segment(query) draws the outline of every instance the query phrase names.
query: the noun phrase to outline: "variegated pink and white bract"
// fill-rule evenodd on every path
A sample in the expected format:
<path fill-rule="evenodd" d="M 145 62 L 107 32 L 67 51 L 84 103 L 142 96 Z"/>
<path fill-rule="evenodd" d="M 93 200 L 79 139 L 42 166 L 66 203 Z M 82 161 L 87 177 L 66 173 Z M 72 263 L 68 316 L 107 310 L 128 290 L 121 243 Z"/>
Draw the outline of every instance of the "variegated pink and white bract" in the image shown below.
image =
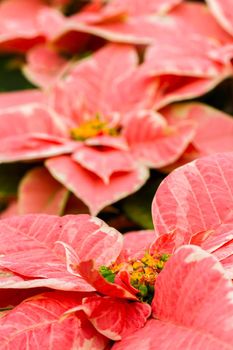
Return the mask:
<path fill-rule="evenodd" d="M 171 117 L 174 121 L 182 119 L 192 121 L 195 125 L 195 132 L 191 142 L 179 160 L 163 170 L 170 171 L 199 157 L 221 152 L 231 152 L 233 149 L 233 127 L 232 118 L 228 115 L 207 105 L 194 102 L 192 103 L 179 103 L 168 106 L 162 109 L 161 112 L 168 121 Z"/>
<path fill-rule="evenodd" d="M 173 10 L 168 16 L 177 22 L 178 26 L 186 24 L 186 32 L 191 32 L 205 41 L 207 39 L 215 43 L 213 47 L 209 51 L 206 47 L 205 54 L 211 59 L 216 62 L 216 61 L 226 63 L 231 65 L 233 54 L 233 21 L 231 5 L 232 5 L 230 0 L 206 0 L 206 4 L 192 3 L 184 2 Z"/>
<path fill-rule="evenodd" d="M 0 51 L 25 52 L 32 47 L 38 44 L 44 43 L 47 39 L 46 34 L 44 31 L 44 26 L 52 33 L 54 33 L 55 24 L 57 23 L 60 17 L 59 11 L 49 6 L 43 0 L 3 0 L 0 5 L 0 17 L 1 21 L 0 30 Z"/>
<path fill-rule="evenodd" d="M 155 196 L 152 206 L 152 213 L 155 231 L 160 236 L 154 243 L 154 249 L 165 249 L 171 251 L 183 244 L 196 244 L 217 257 L 225 268 L 231 278 L 233 278 L 233 244 L 232 189 L 233 185 L 232 180 L 233 169 L 232 164 L 233 156 L 231 152 L 228 153 L 220 153 L 214 156 L 201 158 L 184 166 L 177 169 L 166 178 L 161 184 Z"/>
<path fill-rule="evenodd" d="M 22 301 L 6 298 L 0 298 L 2 307 L 9 305 L 16 306 L 10 311 L 5 312 L 0 319 L 0 349 L 15 349 L 16 343 L 28 350 L 32 344 L 35 349 L 41 348 L 41 344 L 52 349 L 72 348 L 104 350 L 108 346 L 114 349 L 132 349 L 140 346 L 142 350 L 165 349 L 187 349 L 196 350 L 204 347 L 216 350 L 222 349 L 227 350 L 233 346 L 232 340 L 233 290 L 232 282 L 226 275 L 226 271 L 218 260 L 222 260 L 225 268 L 229 269 L 233 252 L 231 231 L 232 219 L 232 187 L 233 157 L 232 153 L 225 153 L 197 160 L 173 172 L 163 183 L 159 189 L 153 204 L 153 214 L 156 231 L 138 233 L 138 244 L 136 240 L 136 233 L 125 239 L 116 230 L 109 227 L 100 220 L 87 215 L 58 217 L 43 215 L 31 215 L 0 220 L 0 237 L 1 245 L 0 266 L 1 270 L 0 287 L 0 296 L 6 296 L 5 290 L 28 290 L 30 298 Z M 121 263 L 144 254 L 146 250 L 172 253 L 171 257 L 157 277 L 155 283 L 155 292 L 151 305 L 137 299 L 137 289 L 130 286 L 127 271 L 123 271 L 118 279 L 113 282 L 107 281 L 98 270 L 100 266 L 109 266 L 115 261 Z M 51 288 L 46 292 L 37 295 L 38 287 Z M 29 291 L 32 287 L 34 291 L 34 295 Z M 109 340 L 115 341 L 113 346 Z"/>
<path fill-rule="evenodd" d="M 12 317 L 3 320 L 5 334 L 1 333 L 1 346 L 9 346 L 13 348 L 17 342 L 24 346 L 27 336 L 29 344 L 36 344 L 43 335 L 43 332 L 48 332 L 49 336 L 44 339 L 42 345 L 60 349 L 67 344 L 67 348 L 71 349 L 73 344 L 79 344 L 80 348 L 89 349 L 104 349 L 109 341 L 108 336 L 112 339 L 120 339 L 122 334 L 127 334 L 143 326 L 150 313 L 150 306 L 139 302 L 135 296 L 120 286 L 109 283 L 99 274 L 98 270 L 88 270 L 91 261 L 95 260 L 95 269 L 102 265 L 108 265 L 117 258 L 122 248 L 123 237 L 116 230 L 112 229 L 97 218 L 92 218 L 87 215 L 58 217 L 42 215 L 31 215 L 22 217 L 17 217 L 1 221 L 3 232 L 2 239 L 6 238 L 8 233 L 14 241 L 12 245 L 21 264 L 17 264 L 13 257 L 15 252 L 7 250 L 6 244 L 2 241 L 2 247 L 8 258 L 1 262 L 1 279 L 0 283 L 1 307 L 6 306 L 2 297 L 5 295 L 3 289 L 28 289 L 42 287 L 48 287 L 52 289 L 60 290 L 60 292 L 48 292 L 42 295 L 38 295 L 19 304 L 12 312 Z M 103 320 L 95 329 L 93 317 L 89 313 L 96 308 L 115 310 L 115 316 L 120 318 L 118 324 L 112 325 L 113 329 L 108 331 L 101 330 Z M 83 276 L 72 272 L 75 267 L 71 264 L 67 267 L 66 256 L 64 247 L 74 255 L 81 271 L 84 266 Z M 22 323 L 21 333 L 22 337 L 14 336 L 14 326 L 19 329 L 16 323 L 17 313 L 24 309 L 25 319 Z M 11 301 L 9 296 L 6 301 L 7 305 L 14 304 L 14 297 Z M 5 337 L 7 331 L 13 336 L 12 341 Z M 129 322 L 125 315 L 131 313 L 133 320 Z M 70 311 L 67 315 L 63 314 L 80 305 L 80 310 Z M 28 254 L 26 257 L 24 245 L 27 241 Z M 35 336 L 35 342 L 31 343 L 30 338 Z M 27 321 L 27 311 L 32 315 Z M 67 337 L 70 327 L 74 329 Z M 34 333 L 34 327 L 38 327 L 38 332 Z M 106 297 L 98 295 L 98 290 Z M 24 265 L 26 270 L 19 272 Z M 30 258 L 34 254 L 34 263 Z M 136 300 L 133 304 L 127 300 Z M 71 259 L 68 255 L 68 264 Z M 22 265 L 23 255 L 25 260 Z M 90 273 L 90 277 L 84 276 Z M 38 309 L 42 310 L 38 315 Z M 18 240 L 17 248 L 15 244 Z M 96 330 L 100 328 L 100 333 Z"/>
<path fill-rule="evenodd" d="M 233 18 L 231 8 L 231 4 L 230 0 L 206 0 L 207 3 L 215 16 L 219 22 L 223 27 L 229 34 L 233 35 Z"/>

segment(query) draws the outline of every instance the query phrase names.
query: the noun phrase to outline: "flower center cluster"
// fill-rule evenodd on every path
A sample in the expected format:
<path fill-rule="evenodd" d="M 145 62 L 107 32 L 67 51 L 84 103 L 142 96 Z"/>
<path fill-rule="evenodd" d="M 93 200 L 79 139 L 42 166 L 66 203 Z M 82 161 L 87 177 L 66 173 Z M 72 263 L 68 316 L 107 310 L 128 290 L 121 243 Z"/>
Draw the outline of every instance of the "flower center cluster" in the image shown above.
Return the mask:
<path fill-rule="evenodd" d="M 110 282 L 114 283 L 116 275 L 122 271 L 127 271 L 130 277 L 130 285 L 138 290 L 137 296 L 141 300 L 150 304 L 154 295 L 154 286 L 156 279 L 158 275 L 162 270 L 165 264 L 168 260 L 170 256 L 169 254 L 155 254 L 151 255 L 146 252 L 144 256 L 140 259 L 132 259 L 126 262 L 123 262 L 119 264 L 114 263 L 108 267 L 103 266 L 100 268 L 100 272 L 104 278 Z"/>
<path fill-rule="evenodd" d="M 90 138 L 98 136 L 106 135 L 113 136 L 117 136 L 119 132 L 117 128 L 113 128 L 109 127 L 107 122 L 101 120 L 99 116 L 96 116 L 96 117 L 92 119 L 85 122 L 79 126 L 75 128 L 71 129 L 71 138 L 77 141 L 84 141 Z"/>

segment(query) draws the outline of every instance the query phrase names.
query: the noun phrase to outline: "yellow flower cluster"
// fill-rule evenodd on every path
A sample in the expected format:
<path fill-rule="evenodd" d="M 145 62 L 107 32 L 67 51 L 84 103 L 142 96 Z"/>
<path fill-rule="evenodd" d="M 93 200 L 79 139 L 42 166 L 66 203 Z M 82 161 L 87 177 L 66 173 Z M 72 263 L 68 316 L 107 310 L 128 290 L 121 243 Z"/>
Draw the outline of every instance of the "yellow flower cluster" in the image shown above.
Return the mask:
<path fill-rule="evenodd" d="M 96 117 L 83 123 L 79 126 L 70 130 L 71 138 L 77 141 L 84 141 L 92 137 L 103 135 L 117 136 L 117 129 L 111 128 L 109 127 L 107 122 L 101 120 L 99 116 L 96 116 Z"/>

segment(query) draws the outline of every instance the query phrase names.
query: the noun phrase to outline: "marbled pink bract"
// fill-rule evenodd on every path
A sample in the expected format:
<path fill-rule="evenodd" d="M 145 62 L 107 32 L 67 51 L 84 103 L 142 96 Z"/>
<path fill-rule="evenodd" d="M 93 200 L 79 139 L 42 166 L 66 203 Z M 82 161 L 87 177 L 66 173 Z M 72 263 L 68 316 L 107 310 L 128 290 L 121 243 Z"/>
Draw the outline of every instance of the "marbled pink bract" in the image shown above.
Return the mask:
<path fill-rule="evenodd" d="M 59 156 L 59 157 L 48 159 L 45 164 L 47 168 L 55 179 L 56 179 L 71 191 L 87 205 L 91 213 L 97 214 L 99 211 L 108 205 L 126 196 L 130 193 L 136 192 L 142 185 L 146 181 L 149 176 L 147 169 L 143 166 L 137 166 L 129 172 L 121 172 L 120 170 L 111 176 L 109 183 L 104 182 L 104 179 L 99 178 L 97 175 L 83 167 L 73 160 L 68 156 Z M 95 195 L 93 198 L 93 192 Z"/>
<path fill-rule="evenodd" d="M 53 23 L 47 19 L 52 18 L 56 19 L 59 15 L 58 11 L 48 6 L 44 1 L 38 0 L 7 0 L 0 3 L 0 17 L 1 21 L 0 30 L 0 50 L 25 52 L 30 48 L 37 44 L 42 43 L 46 40 L 46 36 L 44 32 L 44 24 L 50 32 L 54 32 Z"/>
<path fill-rule="evenodd" d="M 111 339 L 120 339 L 123 335 L 128 334 L 143 326 L 150 315 L 151 309 L 149 305 L 144 305 L 137 301 L 137 298 L 119 285 L 107 282 L 100 274 L 96 268 L 102 265 L 108 265 L 117 258 L 122 248 L 122 237 L 119 233 L 96 218 L 92 218 L 87 215 L 76 216 L 66 216 L 56 221 L 54 216 L 34 215 L 11 218 L 0 221 L 2 235 L 1 240 L 1 254 L 1 262 L 0 295 L 4 295 L 4 289 L 13 290 L 32 288 L 45 287 L 63 290 L 59 298 L 64 308 L 64 321 L 72 316 L 85 319 L 86 331 L 84 338 L 88 338 L 88 334 L 92 334 L 92 327 L 88 326 L 89 322 L 84 316 L 82 309 L 100 334 L 106 334 Z M 8 315 L 3 324 L 14 325 L 10 315 L 17 318 L 21 311 L 27 314 L 32 309 L 37 311 L 37 305 L 33 303 L 34 299 L 39 301 L 44 299 L 43 295 L 38 295 L 22 303 Z M 48 323 L 47 315 L 42 313 L 38 319 L 40 325 L 36 326 L 37 320 L 33 318 L 32 325 L 24 324 L 22 331 L 22 344 L 26 336 L 39 337 L 43 329 L 43 325 Z M 116 316 L 119 317 L 118 323 L 112 324 L 112 329 L 107 328 L 103 313 L 112 305 L 116 305 Z M 57 292 L 49 292 L 45 298 L 49 305 L 53 305 L 53 300 L 57 298 Z M 6 330 L 10 333 L 12 341 L 16 341 L 17 335 L 12 327 Z M 12 243 L 11 248 L 6 245 L 4 240 L 7 234 Z M 106 293 L 106 298 L 92 293 L 97 289 L 101 293 Z M 130 319 L 134 317 L 135 321 L 128 323 L 125 319 L 126 312 Z M 66 300 L 71 302 L 76 295 L 76 304 L 66 305 Z M 95 319 L 95 311 L 97 307 L 100 318 Z M 128 303 L 127 299 L 135 300 L 135 306 Z M 54 323 L 59 320 L 58 316 L 54 313 Z M 11 339 L 6 337 L 5 341 L 11 345 Z M 67 266 L 67 270 L 62 268 L 63 261 Z M 35 332 L 32 336 L 30 332 L 34 329 L 33 325 L 35 326 Z M 91 262 L 81 261 L 89 258 Z M 53 328 L 49 333 L 53 337 Z M 29 304 L 29 311 L 24 306 Z M 95 263 L 95 269 L 93 265 L 93 259 Z M 63 332 L 67 332 L 66 326 Z M 70 293 L 75 291 L 80 293 Z"/>
<path fill-rule="evenodd" d="M 66 266 L 66 258 L 64 250 L 59 241 L 72 245 L 73 239 L 78 250 L 76 253 L 80 260 L 87 259 L 95 259 L 97 265 L 104 265 L 110 263 L 115 255 L 115 260 L 121 251 L 122 243 L 122 236 L 115 230 L 110 228 L 100 220 L 96 218 L 92 218 L 87 215 L 73 216 L 67 216 L 57 219 L 57 216 L 31 215 L 26 216 L 5 219 L 0 221 L 1 228 L 1 259 L 0 266 L 11 271 L 17 275 L 6 278 L 2 278 L 0 283 L 1 287 L 10 288 L 22 288 L 47 287 L 64 290 L 91 291 L 95 289 L 80 276 L 74 276 L 67 271 Z M 9 248 L 9 239 L 12 243 Z M 103 252 L 102 244 L 105 247 Z"/>
<path fill-rule="evenodd" d="M 85 313 L 94 326 L 100 333 L 113 340 L 119 340 L 123 338 L 129 334 L 134 332 L 141 328 L 146 322 L 151 313 L 151 309 L 149 305 L 145 303 L 141 304 L 140 302 L 128 303 L 124 301 L 117 299 L 107 297 L 95 296 L 90 297 L 86 297 L 83 301 L 82 309 Z M 113 320 L 117 320 L 114 323 Z"/>
<path fill-rule="evenodd" d="M 188 32 L 191 34 L 199 35 L 202 37 L 208 38 L 212 41 L 217 39 L 217 42 L 221 45 L 223 45 L 231 43 L 232 39 L 231 35 L 226 32 L 219 23 L 218 23 L 208 7 L 204 4 L 199 2 L 192 2 L 184 1 L 181 5 L 174 8 L 169 12 L 168 17 L 170 18 L 174 18 L 179 26 L 186 25 L 186 33 Z M 208 23 L 208 26 L 205 24 Z"/>
<path fill-rule="evenodd" d="M 55 112 L 44 105 L 31 103 L 33 104 L 24 104 L 21 106 L 16 106 L 3 109 L 0 112 L 0 133 L 2 137 L 2 145 L 0 155 L 1 162 L 8 162 L 31 159 L 41 159 L 63 153 L 70 153 L 74 147 L 71 142 L 67 142 L 67 133 L 62 122 L 58 117 Z"/>
<path fill-rule="evenodd" d="M 220 152 L 229 152 L 233 151 L 233 121 L 229 116 L 221 111 L 201 103 L 178 103 L 164 108 L 161 112 L 168 121 L 171 117 L 175 124 L 184 118 L 188 121 L 192 122 L 196 125 L 193 139 L 189 146 L 188 150 L 184 152 L 182 158 L 189 157 L 190 162 L 195 158 Z M 194 155 L 192 160 L 189 149 L 192 148 Z"/>
<path fill-rule="evenodd" d="M 162 12 L 166 12 L 177 5 L 178 4 L 182 2 L 184 0 L 157 0 L 159 1 L 148 0 L 144 1 L 140 0 L 131 1 L 133 0 L 127 0 L 123 2 L 120 0 L 113 0 L 106 6 L 105 10 L 106 12 L 111 10 L 112 11 L 119 11 L 119 13 L 125 13 L 129 16 L 136 16 L 140 17 L 140 16 L 152 14 Z"/>
<path fill-rule="evenodd" d="M 68 62 L 66 59 L 62 58 L 56 50 L 46 45 L 38 45 L 30 49 L 27 53 L 27 61 L 23 69 L 23 71 L 27 78 L 36 85 L 46 89 L 48 89 L 50 85 L 54 84 L 66 71 L 68 68 Z"/>
<path fill-rule="evenodd" d="M 24 105 L 24 104 L 37 103 L 41 104 L 46 103 L 46 98 L 43 92 L 35 89 L 36 90 L 23 90 L 15 92 L 11 92 L 1 93 L 0 96 L 0 108 L 3 109 L 10 107 Z"/>
<path fill-rule="evenodd" d="M 196 25 L 197 29 L 193 29 L 206 38 L 210 38 L 216 42 L 217 44 L 216 50 L 213 50 L 209 52 L 210 55 L 215 61 L 216 59 L 229 64 L 232 64 L 233 50 L 233 18 L 231 9 L 231 5 L 232 5 L 230 0 L 205 0 L 208 6 L 207 10 L 204 5 L 191 5 L 189 10 L 189 5 L 184 5 L 186 8 L 182 15 L 186 16 L 191 22 L 191 26 Z M 206 26 L 206 20 L 208 20 L 208 26 Z M 177 16 L 179 12 L 178 8 L 178 12 L 174 15 Z M 214 24 L 213 18 L 215 18 L 215 22 Z M 192 10 L 192 17 L 190 16 Z"/>
<path fill-rule="evenodd" d="M 232 258 L 233 250 L 233 227 L 232 206 L 233 168 L 232 164 L 233 156 L 233 152 L 228 153 L 220 153 L 212 156 L 199 159 L 179 168 L 168 176 L 161 184 L 158 189 L 152 204 L 152 213 L 155 230 L 155 232 L 161 236 L 154 244 L 154 249 L 163 236 L 167 236 L 166 245 L 171 239 L 173 250 L 179 245 L 197 242 L 201 247 L 217 256 L 224 266 L 224 262 Z M 232 265 L 227 263 L 226 267 L 230 276 L 233 276 Z"/>
<path fill-rule="evenodd" d="M 182 33 L 178 33 L 175 38 L 176 46 L 173 45 L 175 39 L 171 36 L 168 36 L 164 42 L 161 42 L 159 38 L 155 38 L 151 46 L 148 47 L 145 56 L 145 68 L 151 72 L 149 74 L 160 75 L 170 74 L 184 76 L 201 77 L 207 77 L 211 78 L 219 76 L 223 69 L 220 56 L 213 60 L 211 53 L 218 48 L 218 45 L 205 37 L 196 35 L 184 37 Z"/>
<path fill-rule="evenodd" d="M 13 349 L 20 346 L 26 350 L 32 348 L 36 350 L 41 348 L 60 349 L 64 348 L 69 349 L 76 347 L 80 349 L 95 350 L 104 350 L 109 340 L 98 333 L 85 316 L 84 312 L 80 312 L 61 318 L 66 310 L 75 306 L 82 300 L 78 293 L 66 296 L 55 292 L 51 292 L 35 296 L 26 300 L 16 307 L 13 312 L 6 315 L 0 331 L 0 349 Z"/>
<path fill-rule="evenodd" d="M 233 35 L 233 21 L 232 8 L 232 4 L 230 0 L 206 0 L 206 1 L 213 13 L 216 18 L 226 31 Z"/>
<path fill-rule="evenodd" d="M 44 167 L 36 167 L 27 173 L 23 178 L 20 183 L 18 191 L 18 197 L 19 197 L 17 210 L 18 214 L 44 213 L 56 215 L 61 215 L 63 212 L 69 196 L 68 190 L 55 180 Z"/>
<path fill-rule="evenodd" d="M 161 114 L 150 111 L 143 111 L 136 116 L 133 112 L 128 120 L 122 132 L 128 142 L 131 152 L 135 158 L 140 160 L 144 164 L 152 168 L 158 168 L 162 167 L 167 163 L 172 164 L 184 151 L 183 147 L 187 140 L 188 135 L 192 137 L 193 133 L 193 124 L 188 121 L 183 120 L 182 123 L 173 123 L 172 117 L 168 122 Z"/>

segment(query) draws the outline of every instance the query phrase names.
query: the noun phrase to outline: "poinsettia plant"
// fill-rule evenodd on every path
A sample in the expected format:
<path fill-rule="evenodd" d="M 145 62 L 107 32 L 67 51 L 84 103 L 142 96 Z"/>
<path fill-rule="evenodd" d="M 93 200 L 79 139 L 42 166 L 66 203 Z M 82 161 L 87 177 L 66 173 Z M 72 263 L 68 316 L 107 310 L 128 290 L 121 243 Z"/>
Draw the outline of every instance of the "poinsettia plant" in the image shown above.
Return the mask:
<path fill-rule="evenodd" d="M 98 0 L 84 1 L 62 0 L 5 0 L 0 2 L 0 91 L 30 89 L 25 91 L 0 93 L 0 210 L 7 205 L 0 218 L 0 349 L 34 349 L 131 350 L 198 349 L 225 350 L 233 348 L 232 332 L 233 306 L 233 215 L 233 121 L 230 115 L 232 107 L 223 112 L 206 104 L 207 96 L 201 97 L 233 74 L 233 21 L 229 0 L 186 1 L 182 0 Z M 147 207 L 151 207 L 151 195 L 165 174 L 176 169 L 161 182 L 152 204 L 152 221 L 147 211 L 142 226 L 151 230 L 132 231 L 135 227 L 127 229 L 125 212 L 120 225 L 119 211 L 123 209 L 132 220 L 144 208 L 145 194 L 150 186 Z M 108 225 L 99 218 L 88 215 L 58 215 L 80 213 L 98 214 L 103 209 L 101 215 L 114 225 Z M 117 222 L 109 219 L 110 213 L 117 213 Z M 130 200 L 112 204 L 133 194 Z M 126 234 L 122 235 L 116 228 L 122 227 Z M 13 76 L 13 81 L 8 85 L 9 76 Z M 199 100 L 183 102 L 194 98 Z"/>
<path fill-rule="evenodd" d="M 179 345 L 179 349 L 197 349 L 201 346 L 217 349 L 228 349 L 233 346 L 232 339 L 232 317 L 233 313 L 232 298 L 233 287 L 231 282 L 233 249 L 232 240 L 232 187 L 233 157 L 232 153 L 224 153 L 213 156 L 199 159 L 175 171 L 165 179 L 159 188 L 154 200 L 152 211 L 156 231 L 144 231 L 122 235 L 99 219 L 87 215 L 58 217 L 45 215 L 31 215 L 0 220 L 0 235 L 1 247 L 0 266 L 1 270 L 0 291 L 2 312 L 0 334 L 2 348 L 14 349 L 19 344 L 26 349 L 44 347 L 53 349 L 72 348 L 95 349 L 131 349 L 136 346 L 146 350 L 161 349 L 174 349 L 174 343 Z M 16 291 L 25 290 L 21 295 L 21 303 Z M 43 293 L 38 294 L 38 288 L 46 288 Z"/>

